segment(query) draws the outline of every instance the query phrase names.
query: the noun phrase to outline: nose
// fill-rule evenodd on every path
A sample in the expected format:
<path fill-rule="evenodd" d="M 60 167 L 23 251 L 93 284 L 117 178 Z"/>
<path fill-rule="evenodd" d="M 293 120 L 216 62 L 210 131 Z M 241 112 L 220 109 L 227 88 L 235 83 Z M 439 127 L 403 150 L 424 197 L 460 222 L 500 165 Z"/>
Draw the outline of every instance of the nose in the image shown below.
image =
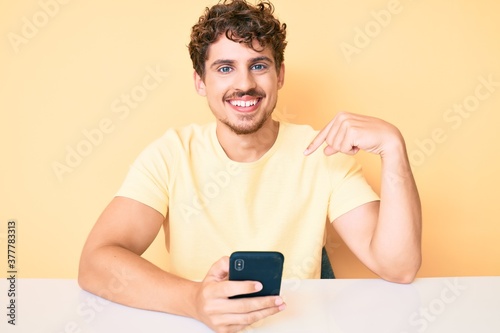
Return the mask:
<path fill-rule="evenodd" d="M 243 71 L 239 71 L 238 75 L 235 76 L 235 80 L 233 84 L 233 85 L 236 90 L 245 91 L 256 88 L 256 81 L 251 71 L 249 70 L 241 70 Z"/>

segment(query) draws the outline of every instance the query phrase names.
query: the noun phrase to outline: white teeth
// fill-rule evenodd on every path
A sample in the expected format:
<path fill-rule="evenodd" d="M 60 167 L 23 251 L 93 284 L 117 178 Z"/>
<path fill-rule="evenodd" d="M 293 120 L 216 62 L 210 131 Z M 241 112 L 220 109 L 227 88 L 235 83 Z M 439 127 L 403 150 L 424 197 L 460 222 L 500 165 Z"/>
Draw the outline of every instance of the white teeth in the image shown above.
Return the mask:
<path fill-rule="evenodd" d="M 257 104 L 258 100 L 247 101 L 235 100 L 231 100 L 230 102 L 233 106 L 244 107 L 248 107 L 253 106 Z"/>

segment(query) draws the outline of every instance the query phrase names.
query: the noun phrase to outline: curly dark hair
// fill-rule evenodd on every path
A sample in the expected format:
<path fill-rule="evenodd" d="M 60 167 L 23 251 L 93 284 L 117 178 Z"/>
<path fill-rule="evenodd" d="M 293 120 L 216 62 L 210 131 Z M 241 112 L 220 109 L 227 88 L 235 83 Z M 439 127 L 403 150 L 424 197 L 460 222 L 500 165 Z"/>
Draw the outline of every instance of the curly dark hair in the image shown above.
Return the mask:
<path fill-rule="evenodd" d="M 284 52 L 286 45 L 286 23 L 281 24 L 279 20 L 274 17 L 274 6 L 268 1 L 262 1 L 254 6 L 243 0 L 225 0 L 210 8 L 206 8 L 204 13 L 199 19 L 198 23 L 193 26 L 191 34 L 191 40 L 188 47 L 193 66 L 197 74 L 204 79 L 205 71 L 205 63 L 208 57 L 208 51 L 209 47 L 212 43 L 216 42 L 220 35 L 225 34 L 227 38 L 235 42 L 243 43 L 252 49 L 259 52 L 270 45 L 273 53 L 276 69 L 279 70 L 284 59 Z M 256 40 L 262 49 L 257 51 L 254 47 L 254 40 Z"/>

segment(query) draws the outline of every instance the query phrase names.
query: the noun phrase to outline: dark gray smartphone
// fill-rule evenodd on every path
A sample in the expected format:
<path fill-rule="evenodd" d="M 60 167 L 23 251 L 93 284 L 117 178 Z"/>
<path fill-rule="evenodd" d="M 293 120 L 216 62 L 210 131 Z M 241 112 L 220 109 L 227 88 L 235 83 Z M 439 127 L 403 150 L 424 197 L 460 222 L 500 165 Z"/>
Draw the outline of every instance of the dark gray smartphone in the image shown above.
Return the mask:
<path fill-rule="evenodd" d="M 262 283 L 263 289 L 254 293 L 238 295 L 229 298 L 253 297 L 260 296 L 279 295 L 281 286 L 284 258 L 282 253 L 274 251 L 239 251 L 231 254 L 230 259 L 229 276 L 229 280 L 236 281 L 258 281 Z"/>

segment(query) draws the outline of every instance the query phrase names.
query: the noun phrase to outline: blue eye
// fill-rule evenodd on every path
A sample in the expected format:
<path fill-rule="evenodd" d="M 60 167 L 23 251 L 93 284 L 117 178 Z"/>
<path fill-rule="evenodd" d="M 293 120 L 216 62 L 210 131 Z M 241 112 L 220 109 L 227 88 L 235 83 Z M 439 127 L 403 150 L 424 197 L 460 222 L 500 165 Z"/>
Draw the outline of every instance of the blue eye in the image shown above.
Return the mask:
<path fill-rule="evenodd" d="M 253 65 L 251 68 L 258 71 L 261 70 L 263 70 L 267 68 L 267 66 L 263 64 L 255 64 L 257 65 Z"/>
<path fill-rule="evenodd" d="M 224 67 L 220 67 L 218 70 L 219 72 L 224 73 L 228 73 L 232 71 L 232 68 L 228 66 L 222 66 Z"/>

